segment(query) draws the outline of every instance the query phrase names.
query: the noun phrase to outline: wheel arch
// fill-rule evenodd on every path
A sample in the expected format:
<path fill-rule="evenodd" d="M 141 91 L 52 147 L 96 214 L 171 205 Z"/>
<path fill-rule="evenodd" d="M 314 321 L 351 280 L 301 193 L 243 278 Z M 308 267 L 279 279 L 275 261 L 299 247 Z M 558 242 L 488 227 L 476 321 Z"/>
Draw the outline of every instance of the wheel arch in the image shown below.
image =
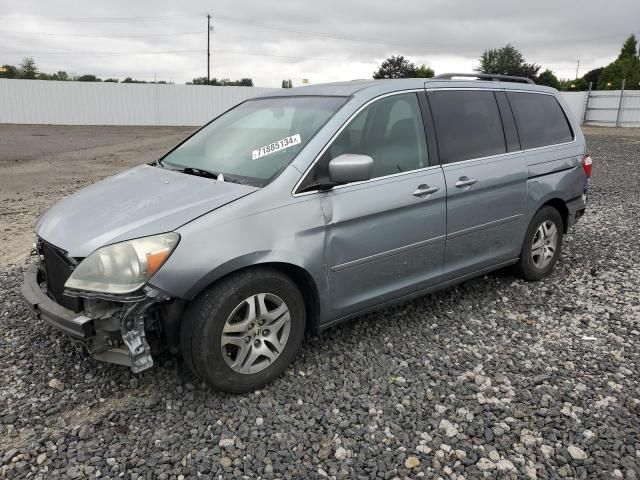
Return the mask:
<path fill-rule="evenodd" d="M 565 201 L 563 199 L 556 197 L 546 200 L 536 211 L 536 213 L 541 209 L 546 206 L 550 206 L 554 208 L 559 212 L 563 222 L 563 232 L 565 235 L 568 231 L 569 223 L 569 211 Z"/>
<path fill-rule="evenodd" d="M 285 275 L 300 289 L 305 302 L 306 318 L 306 331 L 315 335 L 319 330 L 321 311 L 321 295 L 320 291 L 322 287 L 307 268 L 303 267 L 300 263 L 277 259 L 266 259 L 256 262 L 256 256 L 251 254 L 250 258 L 241 258 L 227 263 L 215 269 L 194 285 L 187 295 L 188 302 L 195 299 L 200 293 L 228 277 L 243 271 L 258 268 L 271 268 Z"/>

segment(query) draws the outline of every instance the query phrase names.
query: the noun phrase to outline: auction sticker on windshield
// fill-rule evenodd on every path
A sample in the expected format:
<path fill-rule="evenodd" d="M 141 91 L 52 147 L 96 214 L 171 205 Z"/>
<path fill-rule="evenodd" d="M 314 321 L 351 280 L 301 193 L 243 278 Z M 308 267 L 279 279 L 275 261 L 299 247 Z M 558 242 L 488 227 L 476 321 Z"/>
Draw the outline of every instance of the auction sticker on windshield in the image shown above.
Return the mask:
<path fill-rule="evenodd" d="M 294 145 L 301 144 L 301 139 L 300 134 L 295 134 L 264 146 L 252 151 L 252 160 L 256 160 Z"/>

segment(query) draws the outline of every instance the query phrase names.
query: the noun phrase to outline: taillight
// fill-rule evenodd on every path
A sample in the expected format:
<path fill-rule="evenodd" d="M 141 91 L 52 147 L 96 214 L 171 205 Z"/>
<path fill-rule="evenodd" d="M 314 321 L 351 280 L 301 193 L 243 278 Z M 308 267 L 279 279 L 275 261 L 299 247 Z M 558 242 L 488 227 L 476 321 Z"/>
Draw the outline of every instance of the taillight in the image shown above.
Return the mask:
<path fill-rule="evenodd" d="M 589 154 L 585 154 L 582 159 L 582 165 L 587 177 L 590 177 L 592 173 L 592 160 Z"/>

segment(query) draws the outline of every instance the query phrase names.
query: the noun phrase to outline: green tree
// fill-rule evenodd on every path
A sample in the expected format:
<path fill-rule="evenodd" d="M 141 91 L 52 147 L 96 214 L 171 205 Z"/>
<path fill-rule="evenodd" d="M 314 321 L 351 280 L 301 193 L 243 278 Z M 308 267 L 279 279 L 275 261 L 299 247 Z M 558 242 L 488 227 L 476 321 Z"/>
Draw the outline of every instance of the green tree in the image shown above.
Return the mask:
<path fill-rule="evenodd" d="M 58 71 L 58 72 L 51 75 L 53 81 L 54 80 L 62 81 L 66 81 L 70 80 L 70 78 L 69 74 L 65 71 Z"/>
<path fill-rule="evenodd" d="M 626 40 L 617 59 L 605 67 L 598 78 L 598 89 L 621 89 L 623 78 L 625 82 L 625 89 L 640 89 L 640 59 L 637 52 L 637 41 L 634 35 L 630 35 Z"/>
<path fill-rule="evenodd" d="M 74 80 L 76 81 L 87 82 L 101 82 L 102 80 L 94 75 L 92 74 L 87 74 L 76 77 Z"/>
<path fill-rule="evenodd" d="M 104 80 L 104 82 L 113 83 L 119 83 L 119 79 L 115 78 L 108 78 Z"/>
<path fill-rule="evenodd" d="M 553 72 L 547 69 L 539 75 L 536 79 L 536 83 L 542 85 L 551 87 L 560 90 L 560 82 Z"/>
<path fill-rule="evenodd" d="M 18 72 L 19 78 L 26 79 L 36 79 L 38 74 L 38 70 L 33 57 L 25 57 L 19 67 Z"/>
<path fill-rule="evenodd" d="M 591 83 L 593 89 L 597 88 L 598 84 L 598 81 L 599 77 L 604 69 L 603 67 L 599 67 L 588 72 L 582 77 L 584 81 L 587 85 L 587 87 L 589 83 Z"/>
<path fill-rule="evenodd" d="M 282 80 L 282 88 L 292 88 L 293 86 L 292 82 L 289 78 L 289 80 Z"/>
<path fill-rule="evenodd" d="M 566 91 L 584 91 L 588 89 L 588 83 L 582 78 L 577 79 L 564 79 L 560 81 L 559 80 L 560 86 L 559 90 Z"/>
<path fill-rule="evenodd" d="M 415 70 L 415 77 L 418 78 L 432 78 L 435 74 L 434 70 L 424 64 L 423 64 Z"/>
<path fill-rule="evenodd" d="M 0 78 L 7 78 L 9 79 L 18 78 L 19 74 L 18 70 L 15 66 L 6 64 L 1 66 L 3 67 L 0 70 Z"/>
<path fill-rule="evenodd" d="M 252 87 L 254 86 L 253 81 L 251 78 L 242 78 L 238 81 L 237 82 L 237 86 L 245 86 Z"/>
<path fill-rule="evenodd" d="M 618 58 L 619 59 L 631 57 L 638 57 L 638 44 L 634 34 L 632 34 L 625 40 Z"/>
<path fill-rule="evenodd" d="M 122 82 L 123 83 L 148 83 L 145 81 L 141 80 L 137 80 L 130 77 L 126 77 Z"/>
<path fill-rule="evenodd" d="M 521 52 L 508 43 L 505 47 L 494 49 L 485 50 L 479 59 L 479 63 L 475 70 L 478 72 L 489 74 L 496 74 L 527 77 L 528 78 L 535 79 L 541 66 L 531 63 L 527 64 Z"/>
<path fill-rule="evenodd" d="M 377 71 L 373 75 L 373 79 L 387 79 L 408 78 L 412 78 L 416 77 L 416 66 L 411 62 L 400 55 L 401 56 L 391 56 L 384 61 L 382 63 Z"/>
<path fill-rule="evenodd" d="M 187 82 L 187 84 L 200 85 L 228 86 L 253 86 L 253 80 L 250 78 L 243 78 L 239 80 L 235 80 L 233 81 L 227 78 L 218 79 L 216 78 L 211 78 L 208 82 L 206 77 L 195 77 L 191 82 Z"/>

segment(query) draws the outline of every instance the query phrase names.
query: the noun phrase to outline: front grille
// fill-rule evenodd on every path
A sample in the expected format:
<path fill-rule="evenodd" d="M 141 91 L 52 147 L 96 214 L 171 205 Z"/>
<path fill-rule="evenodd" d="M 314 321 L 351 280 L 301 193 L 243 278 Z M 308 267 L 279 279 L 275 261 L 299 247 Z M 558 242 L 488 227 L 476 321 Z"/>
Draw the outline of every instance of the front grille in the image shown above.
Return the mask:
<path fill-rule="evenodd" d="M 56 303 L 77 313 L 83 310 L 82 299 L 68 296 L 63 294 L 65 283 L 75 267 L 74 262 L 67 257 L 65 251 L 40 239 L 39 242 L 39 251 L 43 258 L 43 263 L 45 274 L 45 280 L 47 288 L 47 293 Z"/>

